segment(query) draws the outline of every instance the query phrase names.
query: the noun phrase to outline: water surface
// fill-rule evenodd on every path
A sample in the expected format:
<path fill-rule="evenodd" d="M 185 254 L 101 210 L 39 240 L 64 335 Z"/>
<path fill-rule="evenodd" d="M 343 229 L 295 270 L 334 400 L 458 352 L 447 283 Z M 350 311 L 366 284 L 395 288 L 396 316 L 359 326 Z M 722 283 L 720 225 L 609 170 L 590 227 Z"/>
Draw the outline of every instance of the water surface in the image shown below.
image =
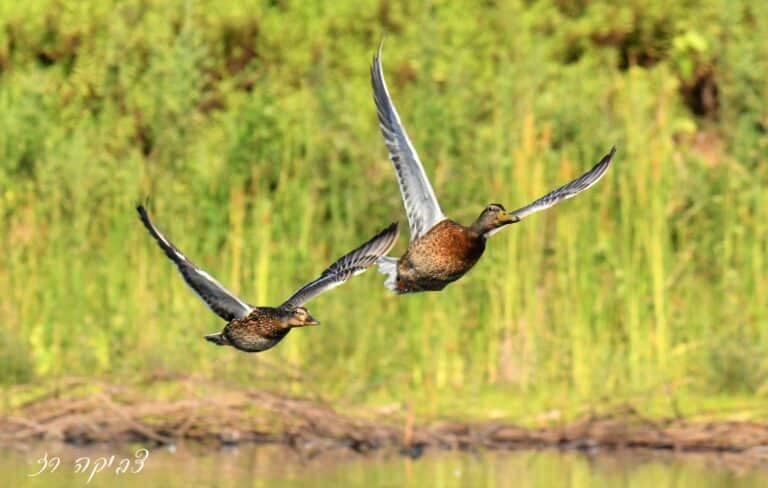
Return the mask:
<path fill-rule="evenodd" d="M 740 487 L 768 487 L 768 466 L 739 467 L 738 459 L 709 456 L 643 452 L 604 453 L 590 456 L 577 452 L 544 451 L 485 451 L 473 453 L 449 451 L 429 451 L 416 461 L 391 453 L 380 453 L 364 456 L 340 450 L 302 454 L 281 446 L 246 446 L 222 450 L 197 446 L 182 446 L 175 449 L 151 448 L 143 468 L 136 474 L 140 464 L 134 458 L 138 446 L 73 448 L 59 444 L 46 444 L 19 450 L 0 450 L 0 478 L 5 486 L 33 486 L 58 487 L 91 486 L 238 487 L 242 486 L 265 487 L 327 487 L 350 486 L 383 487 L 565 487 L 580 488 L 609 487 L 673 487 L 677 488 Z M 100 458 L 107 460 L 113 455 L 112 465 L 92 475 L 95 462 Z M 122 459 L 130 460 L 130 468 L 123 474 L 115 474 Z M 86 457 L 90 459 L 89 470 L 76 473 L 76 459 L 83 465 Z M 33 477 L 44 465 L 37 462 L 47 452 L 49 469 Z M 51 473 L 55 455 L 60 458 L 59 466 Z"/>

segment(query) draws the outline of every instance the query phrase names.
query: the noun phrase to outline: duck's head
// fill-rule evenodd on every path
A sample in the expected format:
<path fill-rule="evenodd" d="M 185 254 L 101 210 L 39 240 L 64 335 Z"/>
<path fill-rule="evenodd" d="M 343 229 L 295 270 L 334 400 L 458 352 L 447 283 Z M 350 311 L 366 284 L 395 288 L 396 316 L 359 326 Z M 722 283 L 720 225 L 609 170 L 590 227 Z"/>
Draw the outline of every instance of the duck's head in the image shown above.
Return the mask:
<path fill-rule="evenodd" d="M 300 306 L 291 310 L 290 314 L 287 321 L 287 325 L 292 328 L 295 327 L 301 327 L 315 325 L 319 325 L 319 321 L 318 321 L 310 314 L 306 308 Z"/>
<path fill-rule="evenodd" d="M 520 218 L 507 212 L 503 205 L 496 203 L 491 203 L 483 210 L 471 227 L 472 230 L 485 237 L 487 237 L 497 230 L 506 225 L 518 222 Z"/>

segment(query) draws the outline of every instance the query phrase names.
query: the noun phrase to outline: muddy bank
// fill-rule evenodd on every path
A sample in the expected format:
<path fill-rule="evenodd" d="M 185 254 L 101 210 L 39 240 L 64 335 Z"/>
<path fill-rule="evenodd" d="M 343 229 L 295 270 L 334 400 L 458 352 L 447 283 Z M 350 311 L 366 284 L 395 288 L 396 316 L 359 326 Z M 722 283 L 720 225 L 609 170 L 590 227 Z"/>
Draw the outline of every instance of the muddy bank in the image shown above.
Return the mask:
<path fill-rule="evenodd" d="M 682 452 L 723 453 L 768 466 L 768 424 L 745 422 L 696 423 L 679 420 L 658 421 L 644 418 L 629 410 L 605 416 L 587 418 L 569 424 L 530 428 L 499 422 L 478 422 L 474 423 L 443 421 L 419 424 L 407 415 L 350 415 L 316 400 L 298 399 L 252 389 L 229 388 L 197 381 L 163 399 L 151 398 L 139 387 L 104 385 L 94 386 L 92 381 L 70 380 L 52 391 L 41 393 L 0 418 L 0 444 L 10 447 L 41 441 L 56 440 L 78 445 L 106 442 L 139 442 L 157 445 L 170 445 L 185 441 L 230 445 L 249 442 L 282 444 L 290 446 L 309 456 L 332 449 L 343 448 L 362 453 L 380 449 L 396 450 L 417 458 L 425 448 L 454 449 L 511 449 L 552 447 L 593 451 L 601 449 L 650 449 Z"/>

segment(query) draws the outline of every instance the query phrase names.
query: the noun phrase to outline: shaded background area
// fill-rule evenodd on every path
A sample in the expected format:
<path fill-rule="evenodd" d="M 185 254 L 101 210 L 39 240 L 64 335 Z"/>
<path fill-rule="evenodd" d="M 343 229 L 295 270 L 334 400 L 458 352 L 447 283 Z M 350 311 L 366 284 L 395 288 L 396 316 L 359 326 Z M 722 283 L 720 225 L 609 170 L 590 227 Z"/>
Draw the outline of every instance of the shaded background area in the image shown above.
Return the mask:
<path fill-rule="evenodd" d="M 768 416 L 767 240 L 768 66 L 768 5 L 747 2 L 689 1 L 670 6 L 656 1 L 618 7 L 608 2 L 409 2 L 173 1 L 75 2 L 42 1 L 0 3 L 0 318 L 0 381 L 9 384 L 54 382 L 62 376 L 92 376 L 122 382 L 153 374 L 187 373 L 247 385 L 359 404 L 384 405 L 405 401 L 422 413 L 553 421 L 628 401 L 650 414 Z M 367 74 L 379 39 L 386 38 L 383 61 L 390 91 L 448 215 L 469 223 L 489 201 L 517 207 L 589 169 L 614 143 L 619 148 L 611 173 L 589 192 L 494 236 L 484 258 L 468 276 L 440 293 L 395 298 L 382 287 L 383 277 L 372 271 L 309 304 L 322 327 L 297 331 L 269 353 L 249 355 L 211 346 L 200 337 L 223 326 L 189 290 L 140 225 L 133 206 L 148 196 L 157 223 L 187 255 L 253 304 L 276 304 L 338 257 L 392 220 L 406 221 L 399 193 L 378 127 Z"/>

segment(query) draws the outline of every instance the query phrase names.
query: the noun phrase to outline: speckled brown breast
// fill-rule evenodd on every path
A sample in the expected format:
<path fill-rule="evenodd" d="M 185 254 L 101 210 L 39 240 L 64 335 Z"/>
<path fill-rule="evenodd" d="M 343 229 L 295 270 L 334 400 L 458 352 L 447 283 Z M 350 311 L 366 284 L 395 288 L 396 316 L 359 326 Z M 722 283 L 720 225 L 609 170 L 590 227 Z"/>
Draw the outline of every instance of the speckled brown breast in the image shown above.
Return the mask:
<path fill-rule="evenodd" d="M 259 352 L 271 348 L 283 339 L 290 330 L 282 325 L 288 312 L 278 308 L 266 307 L 258 307 L 248 316 L 242 319 L 229 322 L 222 332 L 232 345 L 238 349 L 248 352 Z"/>
<path fill-rule="evenodd" d="M 461 277 L 474 266 L 485 250 L 485 239 L 467 228 L 450 220 L 444 220 L 436 225 L 422 237 L 411 243 L 405 254 L 398 262 L 397 288 L 399 293 L 407 293 L 419 291 L 437 291 Z"/>

